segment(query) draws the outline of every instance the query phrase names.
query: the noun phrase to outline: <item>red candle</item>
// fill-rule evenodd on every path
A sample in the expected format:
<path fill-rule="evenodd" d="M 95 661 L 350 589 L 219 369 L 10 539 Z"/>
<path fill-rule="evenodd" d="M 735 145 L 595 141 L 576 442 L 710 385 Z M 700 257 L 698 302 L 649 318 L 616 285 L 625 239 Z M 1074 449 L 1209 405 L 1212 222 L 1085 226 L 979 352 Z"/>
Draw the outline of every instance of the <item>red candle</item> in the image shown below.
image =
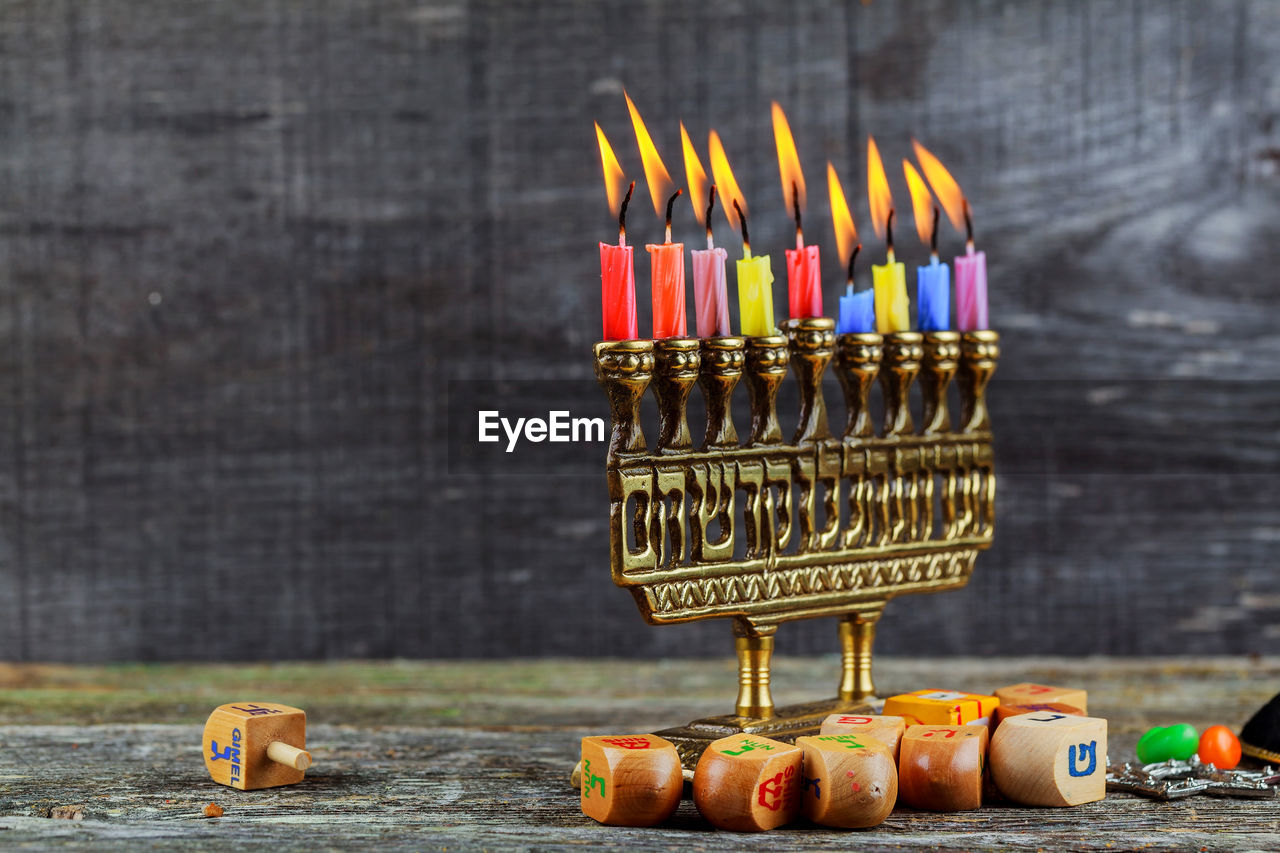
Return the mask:
<path fill-rule="evenodd" d="M 804 178 L 795 144 L 785 114 L 777 102 L 772 103 L 773 127 L 784 198 L 794 216 L 796 225 L 796 249 L 785 251 L 788 274 L 789 314 L 792 318 L 822 317 L 823 311 L 820 272 L 819 246 L 804 244 L 801 221 L 806 198 Z"/>
<path fill-rule="evenodd" d="M 607 197 L 611 211 L 619 215 L 619 240 L 616 246 L 600 242 L 600 251 L 603 321 L 603 341 L 634 339 L 638 337 L 632 247 L 626 245 L 625 222 L 626 208 L 634 188 L 634 181 L 628 187 L 625 197 L 619 202 L 624 174 L 598 122 L 595 126 L 601 154 Z"/>
<path fill-rule="evenodd" d="M 636 339 L 637 335 L 637 320 L 633 266 L 633 247 L 625 245 L 612 245 L 600 242 L 603 318 L 603 340 L 608 341 Z"/>
<path fill-rule="evenodd" d="M 793 318 L 819 317 L 823 315 L 822 293 L 820 283 L 820 270 L 819 249 L 817 245 L 804 245 L 800 242 L 795 249 L 785 251 L 787 266 L 789 298 L 789 316 Z"/>

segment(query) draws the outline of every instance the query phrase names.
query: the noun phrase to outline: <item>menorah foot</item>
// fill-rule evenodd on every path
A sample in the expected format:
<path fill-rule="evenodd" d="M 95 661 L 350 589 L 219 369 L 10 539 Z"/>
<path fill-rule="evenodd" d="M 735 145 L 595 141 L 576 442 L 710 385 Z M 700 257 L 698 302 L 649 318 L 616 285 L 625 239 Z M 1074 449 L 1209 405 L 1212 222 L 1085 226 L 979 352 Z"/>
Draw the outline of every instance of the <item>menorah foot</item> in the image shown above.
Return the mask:
<path fill-rule="evenodd" d="M 792 744 L 798 737 L 819 734 L 823 719 L 834 713 L 872 714 L 875 710 L 866 702 L 833 698 L 814 702 L 775 707 L 772 717 L 762 718 L 728 715 L 694 720 L 686 725 L 653 732 L 658 736 L 672 742 L 678 751 L 688 780 L 703 751 L 712 741 L 738 733 L 756 734 Z"/>
<path fill-rule="evenodd" d="M 758 628 L 742 620 L 735 622 L 735 648 L 738 660 L 739 690 L 735 711 L 738 717 L 766 719 L 774 715 L 774 709 L 770 684 L 770 672 L 776 626 Z"/>
<path fill-rule="evenodd" d="M 884 602 L 878 602 L 872 607 L 852 613 L 840 621 L 839 628 L 842 663 L 842 671 L 839 693 L 840 698 L 849 701 L 857 701 L 876 695 L 872 677 L 872 648 L 874 643 L 876 627 L 883 610 Z"/>

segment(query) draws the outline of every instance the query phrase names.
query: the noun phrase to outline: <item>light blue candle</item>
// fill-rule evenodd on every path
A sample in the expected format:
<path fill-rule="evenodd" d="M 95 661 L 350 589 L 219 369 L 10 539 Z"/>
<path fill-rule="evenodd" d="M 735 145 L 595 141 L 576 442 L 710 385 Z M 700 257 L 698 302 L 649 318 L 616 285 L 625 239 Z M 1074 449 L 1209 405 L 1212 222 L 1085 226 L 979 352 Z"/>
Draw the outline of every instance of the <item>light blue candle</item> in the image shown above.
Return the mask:
<path fill-rule="evenodd" d="M 945 331 L 950 329 L 950 272 L 947 264 L 940 262 L 935 254 L 929 265 L 918 267 L 917 329 L 922 332 L 935 331 Z"/>
<path fill-rule="evenodd" d="M 837 330 L 838 334 L 855 333 L 870 333 L 875 331 L 874 290 L 870 289 L 855 293 L 851 283 L 846 287 L 846 293 L 839 298 L 839 321 Z"/>

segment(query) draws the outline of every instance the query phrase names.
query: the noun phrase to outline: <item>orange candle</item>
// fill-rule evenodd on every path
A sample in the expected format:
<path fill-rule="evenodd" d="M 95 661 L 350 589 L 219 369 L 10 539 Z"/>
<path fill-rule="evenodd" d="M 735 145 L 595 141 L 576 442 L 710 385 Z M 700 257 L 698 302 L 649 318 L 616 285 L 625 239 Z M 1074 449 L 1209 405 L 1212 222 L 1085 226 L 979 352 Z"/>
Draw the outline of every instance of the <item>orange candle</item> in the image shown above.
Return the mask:
<path fill-rule="evenodd" d="M 671 222 L 673 205 L 684 190 L 677 189 L 666 200 L 665 243 L 646 245 L 651 259 L 652 304 L 653 316 L 653 338 L 687 337 L 684 262 L 684 245 L 671 242 Z M 662 214 L 662 200 L 668 190 L 674 185 L 632 100 L 624 93 L 634 128 L 655 213 Z"/>
<path fill-rule="evenodd" d="M 653 338 L 687 337 L 683 243 L 663 243 L 646 245 L 651 257 L 652 279 Z"/>
<path fill-rule="evenodd" d="M 666 241 L 662 244 L 650 244 L 646 246 L 651 258 L 653 326 L 653 336 L 655 340 L 670 337 L 687 337 L 687 328 L 685 296 L 684 244 L 671 242 L 671 220 L 673 204 L 683 191 L 678 189 L 669 198 L 666 215 Z"/>

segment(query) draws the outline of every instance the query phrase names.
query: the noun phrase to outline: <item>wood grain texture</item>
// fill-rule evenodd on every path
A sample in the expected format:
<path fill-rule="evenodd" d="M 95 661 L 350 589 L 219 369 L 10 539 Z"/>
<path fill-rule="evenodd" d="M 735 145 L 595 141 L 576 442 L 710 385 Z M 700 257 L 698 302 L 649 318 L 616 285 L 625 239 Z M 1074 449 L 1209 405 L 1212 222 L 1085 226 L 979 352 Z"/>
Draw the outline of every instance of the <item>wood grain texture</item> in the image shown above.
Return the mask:
<path fill-rule="evenodd" d="M 0 678 L 0 847 L 40 851 L 58 844 L 128 850 L 154 845 L 183 850 L 270 845 L 274 850 L 356 849 L 581 849 L 585 845 L 646 850 L 722 847 L 766 851 L 856 847 L 867 850 L 1203 850 L 1274 849 L 1280 846 L 1280 826 L 1273 803 L 1200 797 L 1178 803 L 1157 803 L 1122 793 L 1075 809 L 1046 810 L 1004 806 L 944 815 L 897 808 L 881 826 L 852 835 L 803 823 L 762 835 L 714 833 L 686 798 L 666 826 L 649 829 L 603 827 L 581 814 L 577 792 L 566 783 L 582 737 L 609 731 L 639 731 L 723 709 L 723 690 L 733 684 L 732 667 L 705 662 L 494 661 L 472 663 L 246 666 L 6 667 Z M 1023 680 L 1083 685 L 1097 714 L 1108 717 L 1112 758 L 1130 756 L 1140 732 L 1154 722 L 1226 723 L 1237 728 L 1280 684 L 1280 658 L 1161 661 L 1029 659 L 884 660 L 879 676 L 897 691 L 947 679 L 975 688 Z M 274 683 L 274 697 L 309 711 L 308 744 L 317 761 L 301 784 L 251 793 L 229 790 L 210 781 L 199 758 L 201 722 L 210 707 L 226 695 L 260 696 Z M 831 659 L 786 659 L 779 690 L 815 692 L 839 667 Z M 48 819 L 50 809 L 82 805 L 83 821 Z M 209 801 L 226 810 L 217 821 L 202 817 Z"/>
<path fill-rule="evenodd" d="M 562 476 L 509 476 L 500 453 L 463 468 L 450 429 L 476 415 L 449 398 L 449 380 L 569 383 L 574 414 L 604 414 L 588 351 L 599 330 L 597 239 L 610 237 L 590 123 L 599 120 L 635 173 L 622 89 L 631 93 L 676 172 L 680 118 L 697 140 L 718 128 L 751 205 L 754 247 L 777 255 L 789 240 L 767 117 L 771 98 L 784 104 L 812 185 L 830 158 L 843 176 L 871 261 L 879 258 L 861 194 L 864 136 L 874 132 L 890 165 L 907 154 L 913 133 L 950 165 L 973 202 L 979 241 L 990 257 L 992 317 L 1006 353 L 991 393 L 1001 471 L 1000 531 L 966 591 L 890 605 L 877 650 L 895 653 L 1250 653 L 1274 648 L 1280 607 L 1277 509 L 1280 262 L 1280 6 L 1267 2 L 820 2 L 793 7 L 756 0 L 506 3 L 481 0 L 239 0 L 181 8 L 156 0 L 1 0 L 0 22 L 0 660 L 220 659 L 415 656 L 726 654 L 729 631 L 720 624 L 649 630 L 608 578 L 603 445 L 574 445 Z M 779 652 L 833 651 L 834 625 L 786 626 Z M 820 193 L 813 193 L 808 220 L 832 271 L 833 243 Z M 631 214 L 634 243 L 661 234 L 642 197 Z M 649 328 L 647 268 L 640 260 L 640 329 Z M 676 236 L 697 241 L 699 230 L 681 207 Z M 904 262 L 925 257 L 904 228 Z M 961 245 L 944 229 L 944 256 Z"/>

